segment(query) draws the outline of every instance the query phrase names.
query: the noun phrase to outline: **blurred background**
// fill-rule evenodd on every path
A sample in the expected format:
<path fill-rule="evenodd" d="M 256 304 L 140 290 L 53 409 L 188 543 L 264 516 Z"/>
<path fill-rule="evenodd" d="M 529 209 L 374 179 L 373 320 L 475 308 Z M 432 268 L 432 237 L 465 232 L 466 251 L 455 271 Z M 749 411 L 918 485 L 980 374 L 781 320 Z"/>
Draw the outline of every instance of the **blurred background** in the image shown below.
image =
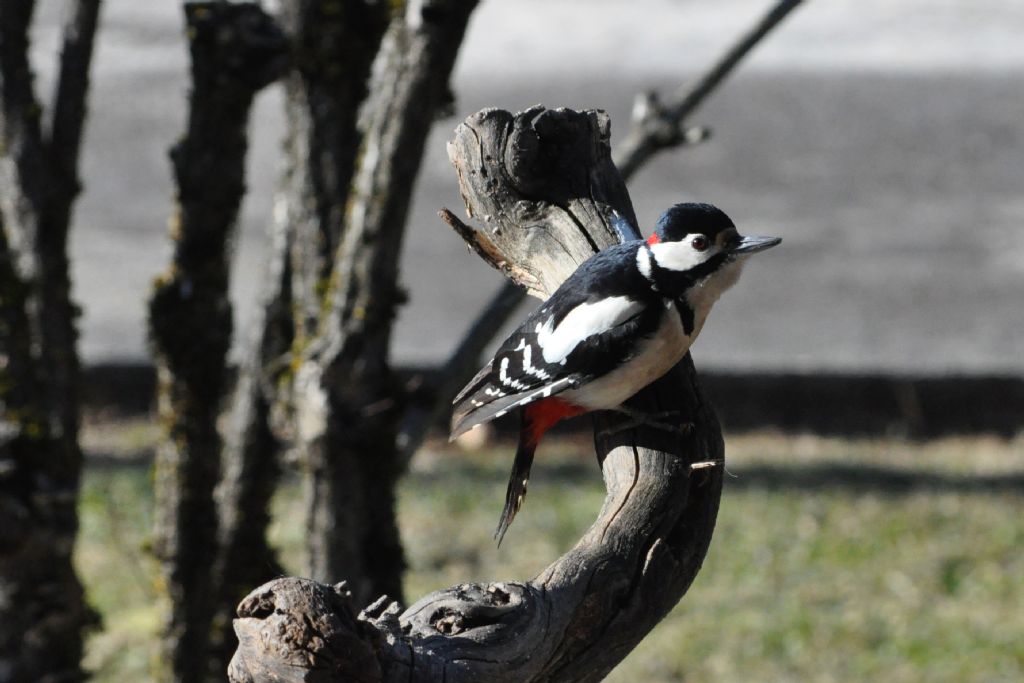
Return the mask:
<path fill-rule="evenodd" d="M 1022 91 L 1024 87 L 1024 11 L 1013 0 L 970 2 L 911 0 L 807 2 L 753 52 L 737 72 L 692 119 L 714 129 L 712 142 L 660 156 L 629 184 L 642 229 L 647 231 L 665 207 L 682 200 L 710 201 L 725 209 L 744 232 L 782 235 L 787 246 L 746 271 L 743 288 L 724 299 L 693 353 L 701 368 L 919 373 L 1024 372 L 1024 231 Z M 463 208 L 444 146 L 456 124 L 480 108 L 495 106 L 517 111 L 534 104 L 606 109 L 612 116 L 613 144 L 626 132 L 634 96 L 645 90 L 671 91 L 706 67 L 769 6 L 757 0 L 590 2 L 592 24 L 565 29 L 580 4 L 539 0 L 485 0 L 475 13 L 454 74 L 455 116 L 438 124 L 428 146 L 404 248 L 403 273 L 411 297 L 400 318 L 394 355 L 400 364 L 430 364 L 442 360 L 500 279 L 435 217 L 439 207 Z M 151 281 L 170 257 L 165 218 L 171 214 L 171 176 L 166 150 L 184 129 L 187 63 L 178 4 L 108 0 L 97 50 L 82 176 L 90 180 L 78 205 L 72 241 L 77 298 L 84 307 L 81 350 L 86 363 L 145 361 L 144 304 Z M 256 105 L 244 217 L 238 231 L 233 279 L 240 331 L 251 318 L 260 281 L 283 127 L 280 90 L 272 87 Z M 62 3 L 44 1 L 34 47 L 41 92 L 49 92 Z"/>
<path fill-rule="evenodd" d="M 679 607 L 612 676 L 618 681 L 765 680 L 1011 681 L 1024 679 L 1024 439 L 1024 184 L 1024 6 L 1014 1 L 820 0 L 797 9 L 690 120 L 711 127 L 713 139 L 696 147 L 663 153 L 630 181 L 633 202 L 645 233 L 666 206 L 682 200 L 711 201 L 726 210 L 744 233 L 781 235 L 785 244 L 748 266 L 741 284 L 721 301 L 692 353 L 723 416 L 730 467 L 718 530 L 705 569 Z M 179 4 L 109 0 L 103 9 L 81 172 L 86 181 L 71 235 L 75 296 L 83 308 L 81 350 L 93 384 L 117 387 L 116 420 L 97 402 L 84 432 L 87 464 L 79 564 L 91 596 L 105 614 L 105 630 L 91 640 L 88 663 L 103 681 L 144 679 L 158 619 L 150 585 L 156 572 L 142 549 L 149 533 L 147 462 L 156 438 L 145 400 L 126 412 L 125 398 L 150 395 L 144 319 L 152 279 L 168 262 L 172 182 L 166 149 L 184 130 L 187 60 Z M 403 280 L 411 297 L 398 322 L 394 361 L 401 367 L 429 367 L 442 361 L 501 280 L 435 216 L 440 207 L 463 208 L 444 146 L 457 122 L 484 106 L 521 110 L 533 104 L 606 109 L 612 116 L 613 144 L 627 130 L 633 98 L 642 91 L 670 92 L 705 68 L 769 6 L 752 0 L 484 1 L 474 15 L 456 68 L 454 116 L 435 125 L 420 177 L 403 251 Z M 416 458 L 402 485 L 398 508 L 411 565 L 406 590 L 411 597 L 461 581 L 530 576 L 571 545 L 598 508 L 604 492 L 586 438 L 569 434 L 542 447 L 530 500 L 500 551 L 489 540 L 512 450 L 500 440 L 461 453 L 432 441 Z M 281 92 L 271 87 L 256 103 L 245 208 L 237 231 L 233 280 L 239 340 L 245 338 L 261 280 L 283 127 Z M 41 93 L 50 92 L 62 3 L 42 2 L 32 49 Z M 302 546 L 296 497 L 284 490 L 276 504 L 275 540 L 287 551 Z M 584 7 L 592 22 L 575 23 Z"/>

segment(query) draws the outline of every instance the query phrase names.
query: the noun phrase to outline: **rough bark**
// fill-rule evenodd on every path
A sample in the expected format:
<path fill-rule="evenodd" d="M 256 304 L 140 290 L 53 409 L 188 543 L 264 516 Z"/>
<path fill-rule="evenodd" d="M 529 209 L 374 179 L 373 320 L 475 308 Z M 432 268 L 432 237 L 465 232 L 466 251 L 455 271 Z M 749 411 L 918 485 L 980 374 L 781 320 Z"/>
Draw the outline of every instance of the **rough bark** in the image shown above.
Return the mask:
<path fill-rule="evenodd" d="M 37 101 L 33 88 L 33 76 L 28 59 L 29 43 L 28 33 L 35 2 L 28 0 L 0 4 L 0 140 L 0 200 L 14 266 L 18 275 L 30 287 L 26 295 L 28 310 L 28 329 L 36 355 L 41 357 L 42 333 L 40 283 L 44 268 L 42 260 L 55 258 L 44 254 L 44 212 L 49 200 L 47 151 L 41 124 L 41 106 Z"/>
<path fill-rule="evenodd" d="M 45 406 L 41 378 L 31 351 L 28 313 L 29 287 L 19 276 L 0 220 L 0 678 L 10 682 L 69 681 L 84 678 L 79 662 L 82 652 L 82 628 L 96 623 L 96 616 L 85 605 L 81 587 L 70 560 L 77 526 L 76 503 L 77 468 L 68 462 L 64 441 L 52 433 Z"/>
<path fill-rule="evenodd" d="M 308 413 L 294 384 L 301 376 L 302 359 L 310 352 L 324 308 L 334 256 L 344 228 L 345 213 L 362 136 L 357 124 L 359 109 L 367 94 L 371 67 L 387 25 L 390 10 L 385 3 L 362 0 L 331 2 L 324 0 L 291 0 L 282 6 L 282 21 L 291 36 L 295 67 L 285 82 L 288 130 L 285 142 L 286 162 L 278 206 L 280 221 L 286 224 L 290 279 L 290 304 L 293 320 L 291 357 L 285 372 L 278 373 L 269 422 L 278 437 L 296 446 L 296 456 L 305 470 L 309 468 L 302 423 Z"/>
<path fill-rule="evenodd" d="M 60 68 L 47 141 L 48 165 L 48 195 L 46 207 L 40 212 L 39 251 L 39 276 L 43 362 L 48 371 L 46 381 L 52 396 L 50 403 L 62 426 L 61 437 L 69 451 L 78 451 L 77 437 L 79 426 L 79 366 L 76 321 L 80 310 L 71 298 L 70 266 L 67 253 L 67 239 L 73 203 L 82 188 L 77 173 L 80 144 L 86 113 L 86 98 L 94 35 L 98 23 L 99 0 L 80 0 L 71 7 L 65 28 Z"/>
<path fill-rule="evenodd" d="M 100 1 L 79 0 L 71 5 L 64 32 L 63 51 L 49 127 L 44 130 L 41 107 L 35 98 L 28 56 L 28 32 L 35 3 L 31 0 L 0 2 L 0 272 L 0 359 L 0 402 L 4 411 L 0 437 L 0 510 L 3 546 L 0 557 L 0 676 L 15 681 L 79 680 L 83 629 L 96 618 L 86 606 L 71 560 L 77 526 L 76 501 L 82 459 L 77 440 L 79 420 L 78 375 L 75 322 L 78 310 L 72 301 L 66 245 L 73 202 L 78 193 L 77 162 L 84 119 L 89 69 Z"/>
<path fill-rule="evenodd" d="M 295 680 L 438 681 L 598 681 L 619 662 L 680 599 L 698 572 L 710 542 L 721 492 L 723 448 L 718 422 L 702 396 L 689 356 L 675 370 L 634 399 L 637 408 L 656 411 L 677 410 L 695 426 L 685 437 L 647 429 L 626 430 L 595 443 L 609 493 L 596 521 L 573 548 L 531 581 L 466 584 L 426 596 L 404 611 L 384 597 L 355 617 L 345 589 L 298 579 L 280 579 L 256 590 L 240 605 L 235 627 L 241 644 L 230 669 L 231 681 Z M 496 266 L 539 296 L 547 295 L 588 255 L 619 240 L 609 221 L 614 209 L 635 223 L 626 188 L 609 157 L 609 121 L 603 113 L 535 108 L 514 116 L 498 109 L 479 112 L 459 127 L 449 149 L 470 215 L 483 221 L 483 228 L 466 227 L 462 234 Z M 614 417 L 600 417 L 596 428 L 607 426 Z"/>
<path fill-rule="evenodd" d="M 389 3 L 372 0 L 287 0 L 282 3 L 280 20 L 290 39 L 294 66 L 285 81 L 288 130 L 285 145 L 288 163 L 282 182 L 284 219 L 290 227 L 291 289 L 297 349 L 305 348 L 317 330 L 334 257 L 343 229 L 345 211 L 361 139 L 357 125 L 360 105 L 366 97 L 369 72 L 390 17 Z"/>
<path fill-rule="evenodd" d="M 199 682 L 207 677 L 207 652 L 213 608 L 211 570 L 217 556 L 217 514 L 213 496 L 219 473 L 221 442 L 216 423 L 225 388 L 225 358 L 230 345 L 232 325 L 231 307 L 227 295 L 228 276 L 227 245 L 244 191 L 244 161 L 247 148 L 246 128 L 253 95 L 282 71 L 285 40 L 273 21 L 256 4 L 190 3 L 185 9 L 192 61 L 192 88 L 186 136 L 170 151 L 177 185 L 177 207 L 171 223 L 175 247 L 171 268 L 157 281 L 150 302 L 150 331 L 158 372 L 158 404 L 165 437 L 158 450 L 156 468 L 157 519 L 156 550 L 162 564 L 171 601 L 164 640 L 168 679 Z"/>
<path fill-rule="evenodd" d="M 236 383 L 223 453 L 224 471 L 217 492 L 220 525 L 219 554 L 214 571 L 216 610 L 213 633 L 214 671 L 225 672 L 237 643 L 231 624 L 236 604 L 253 587 L 283 573 L 274 550 L 269 545 L 266 534 L 270 519 L 269 506 L 280 477 L 282 444 L 271 429 L 271 410 L 282 360 L 292 343 L 293 333 L 290 300 L 290 271 L 288 267 L 288 225 L 275 221 L 261 309 L 262 319 L 254 323 L 255 337 L 250 343 Z"/>
<path fill-rule="evenodd" d="M 292 385 L 297 376 L 309 382 L 308 368 L 319 374 L 321 368 L 301 364 L 312 357 L 326 360 L 333 352 L 316 330 L 331 327 L 323 318 L 331 312 L 328 290 L 335 284 L 364 277 L 366 272 L 352 273 L 352 263 L 333 264 L 347 224 L 344 209 L 351 199 L 354 232 L 383 245 L 392 240 L 392 255 L 397 254 L 408 195 L 419 163 L 423 132 L 403 119 L 408 93 L 421 98 L 418 120 L 431 121 L 433 90 L 423 95 L 419 67 L 442 68 L 444 80 L 450 67 L 432 62 L 418 65 L 402 53 L 411 43 L 406 34 L 390 36 L 374 79 L 374 98 L 365 104 L 372 60 L 382 39 L 389 10 L 385 3 L 355 2 L 334 3 L 307 1 L 286 3 L 282 19 L 291 31 L 295 67 L 287 82 L 289 133 L 285 144 L 288 162 L 275 215 L 274 261 L 282 261 L 270 278 L 278 289 L 265 297 L 262 331 L 255 339 L 236 393 L 232 435 L 226 454 L 228 466 L 221 489 L 225 581 L 220 598 L 233 611 L 242 587 L 246 590 L 266 579 L 251 570 L 272 565 L 245 560 L 265 556 L 266 496 L 261 500 L 259 491 L 270 491 L 274 485 L 276 451 L 286 445 L 297 445 L 296 455 L 306 468 L 309 490 L 319 495 L 309 513 L 325 531 L 311 553 L 311 566 L 335 552 L 326 548 L 347 533 L 338 529 L 333 509 L 315 507 L 331 499 L 338 486 L 363 494 L 365 489 L 385 491 L 361 514 L 359 523 L 387 530 L 389 554 L 378 556 L 377 563 L 395 562 L 390 574 L 372 569 L 393 591 L 403 564 L 393 519 L 393 476 L 381 474 L 393 436 L 387 420 L 365 452 L 382 453 L 382 460 L 365 466 L 358 485 L 338 473 L 353 465 L 353 445 L 337 457 L 323 440 L 307 451 L 302 429 L 319 418 Z M 385 357 L 387 339 L 380 336 L 381 352 L 366 366 L 376 373 Z M 398 151 L 375 138 L 393 139 L 405 147 L 398 164 L 393 161 Z M 391 388 L 390 375 L 376 375 L 387 386 L 370 390 L 380 393 Z M 358 547 L 365 532 L 356 528 L 351 538 Z M 357 127 L 357 112 L 364 105 L 364 122 Z M 363 248 L 358 237 L 348 256 Z M 395 277 L 393 263 L 381 277 Z M 338 502 L 347 512 L 355 501 Z M 389 232 L 378 241 L 373 235 L 383 229 Z M 364 133 L 371 137 L 362 148 Z"/>
<path fill-rule="evenodd" d="M 394 484 L 402 469 L 395 442 L 396 425 L 400 412 L 396 383 L 388 361 L 392 320 L 405 295 L 398 287 L 398 261 L 411 194 L 429 131 L 436 115 L 449 98 L 448 79 L 475 0 L 436 0 L 413 5 L 390 25 L 375 66 L 360 157 L 347 212 L 345 229 L 336 253 L 316 342 L 304 356 L 296 378 L 297 423 L 306 466 L 309 574 L 315 577 L 345 576 L 359 600 L 382 592 L 400 596 L 404 561 L 394 514 Z"/>
<path fill-rule="evenodd" d="M 0 68 L 2 84 L 0 200 L 20 276 L 29 284 L 29 328 L 37 355 L 44 405 L 50 416 L 53 435 L 64 443 L 69 462 L 79 459 L 77 440 L 79 418 L 75 321 L 78 311 L 71 299 L 69 269 L 66 245 L 72 205 L 78 193 L 77 164 L 88 86 L 88 72 L 99 7 L 99 0 L 82 0 L 74 4 L 65 30 L 61 65 L 49 131 L 42 130 L 42 109 L 35 99 L 28 56 L 28 32 L 34 1 L 16 0 L 0 8 Z"/>
<path fill-rule="evenodd" d="M 214 638 L 218 671 L 224 671 L 236 645 L 230 623 L 236 603 L 252 587 L 281 572 L 266 538 L 269 501 L 278 481 L 282 452 L 295 438 L 292 384 L 297 365 L 288 357 L 291 347 L 298 353 L 310 343 L 322 305 L 332 257 L 343 225 L 343 216 L 360 141 L 357 120 L 359 106 L 366 96 L 371 64 L 387 24 L 388 4 L 363 0 L 289 0 L 283 3 L 279 19 L 288 35 L 293 64 L 285 80 L 288 132 L 285 140 L 286 164 L 274 210 L 270 261 L 261 306 L 261 320 L 256 321 L 234 393 L 224 453 L 225 471 L 217 496 L 221 522 L 220 555 L 214 577 L 218 580 Z"/>

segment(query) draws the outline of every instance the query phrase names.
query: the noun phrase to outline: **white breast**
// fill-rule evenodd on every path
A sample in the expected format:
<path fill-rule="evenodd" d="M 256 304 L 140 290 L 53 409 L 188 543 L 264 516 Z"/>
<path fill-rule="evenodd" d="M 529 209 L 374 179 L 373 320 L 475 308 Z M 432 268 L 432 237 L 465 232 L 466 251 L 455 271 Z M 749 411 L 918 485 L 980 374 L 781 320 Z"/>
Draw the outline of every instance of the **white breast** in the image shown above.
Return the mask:
<path fill-rule="evenodd" d="M 686 295 L 690 307 L 694 310 L 697 322 L 697 332 L 701 327 L 712 307 L 726 290 L 730 288 L 738 281 L 742 271 L 743 258 L 725 264 L 713 274 L 703 279 L 687 290 Z"/>
<path fill-rule="evenodd" d="M 684 332 L 678 311 L 673 303 L 667 302 L 668 307 L 655 334 L 640 342 L 638 352 L 628 362 L 609 373 L 577 389 L 565 392 L 561 395 L 567 400 L 592 410 L 608 409 L 616 407 L 645 387 L 663 375 L 680 361 L 690 347 L 693 338 Z"/>

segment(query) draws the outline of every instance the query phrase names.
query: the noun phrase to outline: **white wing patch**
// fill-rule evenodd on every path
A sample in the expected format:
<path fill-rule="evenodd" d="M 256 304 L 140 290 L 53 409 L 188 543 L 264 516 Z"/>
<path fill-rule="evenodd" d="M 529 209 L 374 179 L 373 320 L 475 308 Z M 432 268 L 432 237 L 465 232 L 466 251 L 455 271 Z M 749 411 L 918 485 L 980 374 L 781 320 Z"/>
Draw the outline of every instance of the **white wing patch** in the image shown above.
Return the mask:
<path fill-rule="evenodd" d="M 631 358 L 611 371 L 590 381 L 579 388 L 562 393 L 562 397 L 571 403 L 582 406 L 590 410 L 610 409 L 616 407 L 669 370 L 680 360 L 689 348 L 693 338 L 685 333 L 680 316 L 674 304 L 670 304 L 670 309 L 666 310 L 655 333 L 651 336 L 640 339 Z"/>
<path fill-rule="evenodd" d="M 522 354 L 523 352 L 523 368 L 526 373 L 534 376 L 542 380 L 550 379 L 551 375 L 542 369 L 532 365 L 532 347 L 528 345 L 523 344 Z"/>
<path fill-rule="evenodd" d="M 521 399 L 504 409 L 495 413 L 494 418 L 501 417 L 513 410 L 533 402 L 538 399 L 550 397 L 554 393 L 558 393 L 567 385 L 571 384 L 573 380 L 570 376 L 558 380 L 535 391 L 525 395 Z"/>
<path fill-rule="evenodd" d="M 702 252 L 693 248 L 691 244 L 692 238 L 696 237 L 696 234 L 691 234 L 679 241 L 661 242 L 649 246 L 657 266 L 669 270 L 682 272 L 690 269 L 704 262 L 719 251 L 713 246 Z"/>
<path fill-rule="evenodd" d="M 557 327 L 553 327 L 553 319 L 549 318 L 546 323 L 537 327 L 538 343 L 541 348 L 543 358 L 546 363 L 564 363 L 569 354 L 582 342 L 592 336 L 606 332 L 639 313 L 643 308 L 642 304 L 625 296 L 616 296 L 589 303 L 580 304 L 571 310 L 561 321 Z"/>
<path fill-rule="evenodd" d="M 502 360 L 500 365 L 499 380 L 501 383 L 513 389 L 520 390 L 525 390 L 529 388 L 529 385 L 522 383 L 515 379 L 508 376 L 507 372 L 509 364 L 509 358 L 505 356 Z"/>

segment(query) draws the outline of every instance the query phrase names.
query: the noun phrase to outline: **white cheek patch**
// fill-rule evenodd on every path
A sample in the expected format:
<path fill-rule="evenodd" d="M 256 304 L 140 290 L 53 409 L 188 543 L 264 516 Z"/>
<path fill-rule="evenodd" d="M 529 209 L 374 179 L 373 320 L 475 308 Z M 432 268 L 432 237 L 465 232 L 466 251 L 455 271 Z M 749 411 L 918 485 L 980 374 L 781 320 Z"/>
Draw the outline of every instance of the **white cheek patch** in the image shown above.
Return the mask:
<path fill-rule="evenodd" d="M 557 327 L 553 327 L 552 319 L 537 328 L 538 343 L 541 348 L 543 358 L 546 363 L 563 363 L 569 354 L 582 342 L 588 338 L 605 332 L 633 317 L 643 309 L 643 305 L 625 296 L 605 298 L 597 302 L 580 304 L 570 311 L 562 320 Z"/>
<path fill-rule="evenodd" d="M 717 248 L 711 247 L 702 252 L 695 249 L 691 246 L 692 239 L 697 235 L 687 235 L 684 239 L 678 242 L 660 242 L 650 246 L 651 251 L 658 266 L 665 269 L 682 272 L 690 269 L 706 261 L 717 252 Z"/>

